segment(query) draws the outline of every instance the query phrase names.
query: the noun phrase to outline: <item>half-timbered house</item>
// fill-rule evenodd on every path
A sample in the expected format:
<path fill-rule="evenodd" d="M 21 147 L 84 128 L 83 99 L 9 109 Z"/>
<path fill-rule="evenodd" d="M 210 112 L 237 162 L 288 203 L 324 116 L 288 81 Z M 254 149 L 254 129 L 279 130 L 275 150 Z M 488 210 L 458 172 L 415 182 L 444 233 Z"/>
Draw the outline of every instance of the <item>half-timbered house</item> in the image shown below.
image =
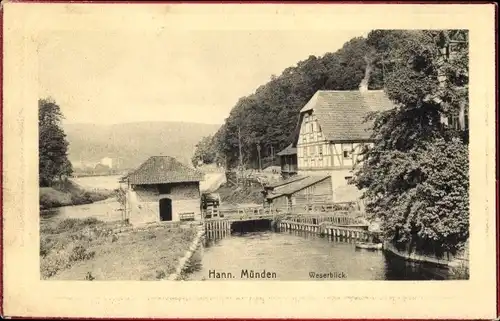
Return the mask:
<path fill-rule="evenodd" d="M 282 175 L 288 177 L 294 174 L 305 175 L 330 175 L 332 179 L 333 200 L 336 201 L 340 197 L 335 197 L 336 190 L 342 190 L 342 201 L 345 201 L 346 187 L 353 175 L 353 170 L 361 160 L 361 153 L 365 147 L 368 148 L 374 144 L 371 135 L 372 123 L 366 119 L 370 112 L 387 110 L 395 107 L 383 91 L 376 91 L 361 90 L 357 91 L 318 91 L 300 111 L 298 124 L 295 134 L 293 143 L 279 154 L 282 160 Z M 352 186 L 352 194 L 359 197 L 359 192 Z"/>

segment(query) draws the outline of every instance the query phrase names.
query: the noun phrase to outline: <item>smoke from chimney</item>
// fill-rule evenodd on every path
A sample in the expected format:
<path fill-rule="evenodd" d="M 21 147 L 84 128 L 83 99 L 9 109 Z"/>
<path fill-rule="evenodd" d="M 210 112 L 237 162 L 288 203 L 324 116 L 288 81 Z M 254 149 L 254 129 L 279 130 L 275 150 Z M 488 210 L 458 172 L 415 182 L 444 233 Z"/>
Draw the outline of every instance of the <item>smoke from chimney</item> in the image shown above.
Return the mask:
<path fill-rule="evenodd" d="M 359 90 L 362 92 L 364 92 L 368 91 L 368 84 L 370 79 L 370 75 L 372 70 L 372 62 L 370 58 L 367 57 L 369 56 L 364 56 L 364 59 L 366 63 L 365 75 L 361 82 L 359 86 Z"/>

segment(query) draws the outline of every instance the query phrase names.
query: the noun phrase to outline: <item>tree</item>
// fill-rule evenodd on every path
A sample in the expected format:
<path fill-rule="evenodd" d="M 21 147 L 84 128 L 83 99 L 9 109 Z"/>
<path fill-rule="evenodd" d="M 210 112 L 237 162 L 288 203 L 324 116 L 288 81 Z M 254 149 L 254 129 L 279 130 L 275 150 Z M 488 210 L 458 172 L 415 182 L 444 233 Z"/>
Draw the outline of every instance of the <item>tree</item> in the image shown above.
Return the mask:
<path fill-rule="evenodd" d="M 385 31 L 369 33 L 368 41 L 377 51 L 377 56 L 389 60 L 391 67 L 385 75 L 385 88 L 389 96 L 397 105 L 396 109 L 369 116 L 374 122 L 373 133 L 374 147 L 364 153 L 364 162 L 357 172 L 354 181 L 358 188 L 363 189 L 367 212 L 382 219 L 382 225 L 386 239 L 398 246 L 439 254 L 445 251 L 453 252 L 459 249 L 468 237 L 469 217 L 468 145 L 461 132 L 442 124 L 443 117 L 454 115 L 468 105 L 468 43 L 457 46 L 454 60 L 444 53 L 449 45 L 449 31 Z"/>
<path fill-rule="evenodd" d="M 39 184 L 44 187 L 52 185 L 56 178 L 62 179 L 66 176 L 72 174 L 72 168 L 67 155 L 68 143 L 64 132 L 60 123 L 63 116 L 59 107 L 53 99 L 40 99 L 38 103 L 39 113 Z"/>
<path fill-rule="evenodd" d="M 235 167 L 238 163 L 238 128 L 241 132 L 243 156 L 247 164 L 258 165 L 258 155 L 256 144 L 282 149 L 292 142 L 293 134 L 298 122 L 298 112 L 318 90 L 357 90 L 360 83 L 364 77 L 367 64 L 367 57 L 372 55 L 371 48 L 363 38 L 354 38 L 335 53 L 328 53 L 321 57 L 311 56 L 293 66 L 287 68 L 278 76 L 273 76 L 269 82 L 257 88 L 255 92 L 239 99 L 224 124 L 215 136 L 215 145 L 219 153 L 225 157 L 228 167 Z M 381 72 L 375 64 L 372 69 L 372 75 L 369 87 L 373 89 L 382 89 Z M 271 148 L 262 149 L 262 158 L 270 157 Z"/>
<path fill-rule="evenodd" d="M 212 136 L 206 136 L 201 139 L 199 143 L 195 147 L 195 152 L 192 158 L 192 162 L 194 166 L 197 166 L 199 161 L 202 161 L 203 164 L 210 164 L 215 162 L 217 157 L 216 153 L 217 149 L 214 143 Z"/>

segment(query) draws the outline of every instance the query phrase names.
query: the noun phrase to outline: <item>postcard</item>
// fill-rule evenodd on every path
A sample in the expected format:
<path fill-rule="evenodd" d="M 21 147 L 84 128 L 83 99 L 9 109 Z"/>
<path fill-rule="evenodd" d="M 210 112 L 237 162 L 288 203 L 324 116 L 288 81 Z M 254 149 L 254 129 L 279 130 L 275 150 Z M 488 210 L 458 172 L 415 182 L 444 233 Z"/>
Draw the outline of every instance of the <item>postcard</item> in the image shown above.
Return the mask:
<path fill-rule="evenodd" d="M 496 308 L 495 131 L 495 49 L 494 5 L 272 4 L 10 3 L 3 3 L 3 314 L 14 317 L 317 318 L 496 318 Z"/>

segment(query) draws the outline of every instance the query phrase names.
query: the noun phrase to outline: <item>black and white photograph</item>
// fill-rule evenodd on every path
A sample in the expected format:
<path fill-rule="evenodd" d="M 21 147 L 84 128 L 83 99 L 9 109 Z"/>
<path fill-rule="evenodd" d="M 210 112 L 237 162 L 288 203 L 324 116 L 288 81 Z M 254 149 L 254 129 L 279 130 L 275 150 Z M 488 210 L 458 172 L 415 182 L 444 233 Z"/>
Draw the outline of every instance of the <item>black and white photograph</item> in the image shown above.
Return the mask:
<path fill-rule="evenodd" d="M 40 210 L 40 271 L 43 279 L 74 280 L 254 280 L 443 280 L 468 278 L 467 244 L 469 233 L 468 98 L 468 30 L 376 30 L 339 31 L 308 39 L 305 32 L 275 31 L 210 31 L 174 32 L 156 35 L 79 32 L 63 31 L 48 35 L 40 48 L 39 153 Z"/>
<path fill-rule="evenodd" d="M 61 286 L 75 285 L 74 295 L 104 295 L 110 281 L 120 281 L 115 289 L 132 301 L 128 287 L 137 286 L 137 295 L 189 297 L 213 295 L 268 295 L 278 301 L 279 293 L 321 297 L 309 311 L 335 297 L 372 299 L 373 311 L 406 296 L 412 306 L 441 299 L 446 288 L 450 296 L 471 294 L 458 286 L 478 289 L 479 282 L 494 284 L 492 271 L 480 255 L 494 254 L 494 221 L 489 180 L 491 169 L 488 132 L 495 121 L 483 120 L 494 106 L 479 101 L 490 96 L 488 74 L 472 64 L 474 55 L 486 54 L 486 42 L 472 24 L 447 22 L 445 11 L 426 7 L 401 12 L 411 18 L 392 23 L 381 18 L 383 9 L 352 6 L 260 5 L 222 5 L 130 4 L 113 11 L 114 4 L 67 4 L 47 6 L 12 28 L 39 28 L 31 37 L 28 32 L 16 48 L 25 48 L 18 61 L 27 61 L 19 70 L 32 70 L 22 80 L 35 86 L 34 90 L 22 89 L 17 96 L 30 98 L 6 111 L 13 127 L 3 135 L 18 136 L 23 155 L 18 162 L 11 160 L 7 171 L 25 179 L 3 179 L 13 190 L 23 187 L 25 197 L 10 198 L 12 209 L 24 207 L 17 229 L 23 234 L 10 236 L 13 243 L 37 244 L 25 266 L 37 271 L 36 281 L 54 295 L 70 299 Z M 423 17 L 444 17 L 433 24 L 416 23 L 419 14 Z M 484 86 L 469 82 L 484 79 Z M 448 313 L 448 303 L 438 307 Z M 378 294 L 389 297 L 374 301 Z M 374 23 L 365 21 L 373 13 Z M 160 292 L 148 292 L 149 285 Z"/>

